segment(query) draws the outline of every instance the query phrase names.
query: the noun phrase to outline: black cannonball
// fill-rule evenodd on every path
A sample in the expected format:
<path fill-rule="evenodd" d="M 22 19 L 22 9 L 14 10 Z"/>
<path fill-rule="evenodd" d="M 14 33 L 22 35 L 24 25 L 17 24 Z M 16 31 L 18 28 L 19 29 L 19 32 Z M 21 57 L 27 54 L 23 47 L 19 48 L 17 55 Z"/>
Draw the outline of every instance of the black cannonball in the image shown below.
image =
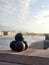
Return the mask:
<path fill-rule="evenodd" d="M 27 42 L 25 41 L 23 41 L 25 45 L 25 49 L 24 49 L 25 51 L 28 47 Z"/>
<path fill-rule="evenodd" d="M 25 49 L 25 45 L 23 41 L 18 41 L 20 42 L 16 42 L 15 47 L 15 51 L 20 52 L 24 50 Z"/>
<path fill-rule="evenodd" d="M 10 47 L 14 52 L 15 48 L 16 41 L 12 41 L 10 44 Z"/>
<path fill-rule="evenodd" d="M 24 39 L 22 33 L 17 33 L 15 36 L 15 40 L 18 42 L 19 41 L 23 41 Z"/>

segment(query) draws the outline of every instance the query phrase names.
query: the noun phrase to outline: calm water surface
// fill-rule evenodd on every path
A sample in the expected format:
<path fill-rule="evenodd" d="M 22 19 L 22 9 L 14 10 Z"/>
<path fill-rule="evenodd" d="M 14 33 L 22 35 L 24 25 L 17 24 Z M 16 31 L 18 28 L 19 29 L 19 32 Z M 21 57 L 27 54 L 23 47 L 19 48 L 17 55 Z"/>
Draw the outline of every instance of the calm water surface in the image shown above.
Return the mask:
<path fill-rule="evenodd" d="M 10 37 L 6 36 L 7 37 L 3 36 L 5 37 L 0 37 L 0 49 L 7 48 L 9 48 L 10 42 L 14 40 L 14 37 Z M 34 42 L 40 41 L 45 39 L 45 37 L 43 36 L 38 37 L 34 36 L 36 37 L 31 36 L 27 36 L 23 38 L 25 39 L 23 40 L 27 41 L 28 44 L 30 44 Z"/>

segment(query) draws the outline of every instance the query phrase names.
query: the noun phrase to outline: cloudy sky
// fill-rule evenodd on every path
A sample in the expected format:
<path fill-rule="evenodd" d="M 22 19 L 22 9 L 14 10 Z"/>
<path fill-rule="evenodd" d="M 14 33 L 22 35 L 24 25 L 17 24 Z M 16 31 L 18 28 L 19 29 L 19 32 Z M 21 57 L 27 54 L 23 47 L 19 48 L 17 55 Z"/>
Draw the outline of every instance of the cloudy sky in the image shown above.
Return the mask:
<path fill-rule="evenodd" d="M 12 27 L 23 30 L 30 32 L 43 33 L 49 33 L 49 0 L 0 0 L 0 26 L 12 26 L 10 27 L 14 26 Z"/>

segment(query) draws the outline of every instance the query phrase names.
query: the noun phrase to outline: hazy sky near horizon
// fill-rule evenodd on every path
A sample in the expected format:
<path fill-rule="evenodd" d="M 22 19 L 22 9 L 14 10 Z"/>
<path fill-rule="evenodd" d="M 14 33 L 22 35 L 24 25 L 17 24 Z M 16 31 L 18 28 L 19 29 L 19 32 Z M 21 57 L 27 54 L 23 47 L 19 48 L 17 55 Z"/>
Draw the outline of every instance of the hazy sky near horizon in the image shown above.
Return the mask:
<path fill-rule="evenodd" d="M 44 33 L 49 33 L 49 0 L 0 0 L 0 25 L 5 26 L 13 26 L 14 28 L 23 29 L 26 31 L 31 32 Z"/>

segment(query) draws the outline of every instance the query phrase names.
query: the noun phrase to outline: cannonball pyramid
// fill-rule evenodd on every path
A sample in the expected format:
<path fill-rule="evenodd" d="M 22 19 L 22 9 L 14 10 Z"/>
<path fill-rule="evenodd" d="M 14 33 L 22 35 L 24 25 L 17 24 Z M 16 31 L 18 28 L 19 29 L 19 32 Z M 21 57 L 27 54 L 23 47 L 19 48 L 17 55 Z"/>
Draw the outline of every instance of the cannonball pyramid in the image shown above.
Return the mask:
<path fill-rule="evenodd" d="M 25 42 L 22 34 L 23 33 L 17 33 L 15 36 L 15 40 L 11 41 L 10 46 L 10 47 L 13 51 L 20 52 L 27 49 L 28 47 L 26 40 Z"/>

